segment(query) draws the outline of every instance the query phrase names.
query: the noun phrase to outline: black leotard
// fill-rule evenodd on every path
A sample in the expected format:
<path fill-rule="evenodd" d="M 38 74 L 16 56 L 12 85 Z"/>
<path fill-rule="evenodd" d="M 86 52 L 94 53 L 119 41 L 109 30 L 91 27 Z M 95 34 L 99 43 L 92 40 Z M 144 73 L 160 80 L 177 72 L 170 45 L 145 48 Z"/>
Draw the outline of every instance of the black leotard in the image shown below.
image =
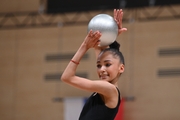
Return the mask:
<path fill-rule="evenodd" d="M 108 108 L 105 104 L 100 95 L 101 94 L 95 93 L 93 93 L 87 100 L 87 101 L 84 106 L 80 115 L 79 120 L 114 120 L 115 117 L 118 111 L 119 106 L 121 101 L 120 96 L 120 92 L 117 87 L 118 93 L 118 103 L 116 107 L 114 108 Z"/>

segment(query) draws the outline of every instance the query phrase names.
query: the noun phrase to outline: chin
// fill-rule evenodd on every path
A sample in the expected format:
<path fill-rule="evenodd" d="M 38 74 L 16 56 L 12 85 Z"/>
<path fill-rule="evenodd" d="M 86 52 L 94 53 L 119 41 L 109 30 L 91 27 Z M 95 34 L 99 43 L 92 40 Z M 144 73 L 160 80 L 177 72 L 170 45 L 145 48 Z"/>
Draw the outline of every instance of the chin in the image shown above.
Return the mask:
<path fill-rule="evenodd" d="M 100 77 L 101 80 L 109 82 L 111 81 L 108 77 L 104 78 L 102 78 Z"/>

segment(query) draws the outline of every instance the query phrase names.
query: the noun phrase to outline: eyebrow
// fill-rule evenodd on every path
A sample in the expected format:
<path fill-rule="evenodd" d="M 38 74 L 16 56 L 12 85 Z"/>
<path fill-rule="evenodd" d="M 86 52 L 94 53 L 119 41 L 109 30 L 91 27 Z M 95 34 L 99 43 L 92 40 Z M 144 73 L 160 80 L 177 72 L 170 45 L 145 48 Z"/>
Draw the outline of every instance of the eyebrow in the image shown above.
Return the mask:
<path fill-rule="evenodd" d="M 103 62 L 110 62 L 112 60 L 106 60 Z M 97 61 L 97 63 L 100 63 L 100 61 Z"/>

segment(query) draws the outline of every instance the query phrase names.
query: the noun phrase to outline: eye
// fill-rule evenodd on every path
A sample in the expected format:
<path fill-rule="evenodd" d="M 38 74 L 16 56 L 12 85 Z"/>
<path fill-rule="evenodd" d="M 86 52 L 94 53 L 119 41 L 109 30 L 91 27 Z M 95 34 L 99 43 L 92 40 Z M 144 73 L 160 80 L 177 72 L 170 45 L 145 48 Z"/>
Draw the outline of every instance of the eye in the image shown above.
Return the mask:
<path fill-rule="evenodd" d="M 97 64 L 97 68 L 101 68 L 101 65 L 99 64 Z"/>
<path fill-rule="evenodd" d="M 110 65 L 112 64 L 108 63 L 104 65 L 106 65 L 106 67 L 112 66 Z"/>

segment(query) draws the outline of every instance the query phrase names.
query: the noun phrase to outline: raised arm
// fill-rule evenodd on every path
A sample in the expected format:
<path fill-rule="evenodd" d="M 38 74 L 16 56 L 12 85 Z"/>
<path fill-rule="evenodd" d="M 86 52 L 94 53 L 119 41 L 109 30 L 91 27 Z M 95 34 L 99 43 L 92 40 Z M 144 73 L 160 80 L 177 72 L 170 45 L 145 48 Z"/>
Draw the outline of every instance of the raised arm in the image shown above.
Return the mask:
<path fill-rule="evenodd" d="M 88 50 L 89 49 L 97 45 L 95 44 L 98 44 L 98 39 L 100 38 L 101 34 L 99 31 L 93 32 L 92 30 L 90 31 L 89 32 L 82 44 L 81 44 L 79 48 L 75 54 L 72 59 L 69 63 L 65 70 L 64 71 L 61 77 L 62 80 L 66 82 L 71 84 L 71 81 L 72 83 L 74 77 L 76 77 L 75 74 L 77 67 L 80 62 L 80 61 L 83 56 Z"/>

